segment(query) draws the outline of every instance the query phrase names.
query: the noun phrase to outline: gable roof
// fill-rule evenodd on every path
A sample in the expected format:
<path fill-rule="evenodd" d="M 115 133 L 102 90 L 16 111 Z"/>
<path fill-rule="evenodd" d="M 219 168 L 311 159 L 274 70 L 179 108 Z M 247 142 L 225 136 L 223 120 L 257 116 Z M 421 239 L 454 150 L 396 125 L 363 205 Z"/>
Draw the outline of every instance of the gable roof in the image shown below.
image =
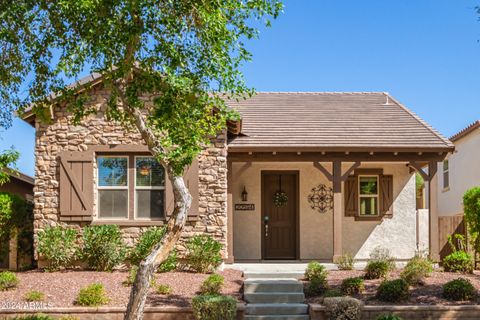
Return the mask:
<path fill-rule="evenodd" d="M 19 180 L 25 182 L 29 184 L 34 185 L 34 178 L 19 171 L 9 168 L 6 168 L 2 169 L 2 171 L 8 174 L 11 178 Z"/>
<path fill-rule="evenodd" d="M 232 137 L 229 141 L 229 151 L 254 151 L 258 149 L 273 151 L 288 149 L 295 151 L 313 151 L 317 150 L 340 151 L 413 151 L 418 152 L 427 151 L 444 152 L 454 150 L 453 144 L 416 115 L 389 95 L 382 92 L 259 92 L 251 98 L 239 102 L 229 101 L 229 105 L 240 113 L 242 118 L 242 131 L 240 135 Z"/>
<path fill-rule="evenodd" d="M 477 129 L 480 128 L 480 120 L 477 120 L 465 128 L 455 134 L 451 137 L 450 138 L 451 141 L 454 142 L 468 135 L 473 132 Z"/>

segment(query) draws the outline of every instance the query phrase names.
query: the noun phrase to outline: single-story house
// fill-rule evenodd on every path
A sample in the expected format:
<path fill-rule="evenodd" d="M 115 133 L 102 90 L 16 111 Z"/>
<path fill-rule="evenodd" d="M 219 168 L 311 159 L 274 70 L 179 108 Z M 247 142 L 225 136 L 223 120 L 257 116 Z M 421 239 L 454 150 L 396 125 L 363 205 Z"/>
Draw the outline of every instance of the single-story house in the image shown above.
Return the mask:
<path fill-rule="evenodd" d="M 194 199 L 183 240 L 195 234 L 210 234 L 224 245 L 225 261 L 309 260 L 313 259 L 329 261 L 347 252 L 360 259 L 367 259 L 372 249 L 378 246 L 386 247 L 399 259 L 408 259 L 419 249 L 429 249 L 433 257 L 438 257 L 438 235 L 437 212 L 431 209 L 429 217 L 419 217 L 416 212 L 414 170 L 442 161 L 454 146 L 422 120 L 388 94 L 382 93 L 264 92 L 244 101 L 228 103 L 241 114 L 241 121 L 227 124 L 228 129 L 207 145 L 184 175 Z M 35 226 L 35 231 L 57 224 L 80 226 L 91 224 L 116 224 L 122 227 L 125 239 L 133 241 L 145 227 L 164 224 L 172 208 L 172 190 L 162 167 L 150 158 L 148 150 L 138 132 L 125 132 L 118 124 L 106 121 L 103 112 L 108 94 L 99 77 L 93 76 L 89 81 L 94 83 L 91 93 L 91 104 L 100 112 L 90 116 L 77 126 L 73 125 L 65 106 L 53 105 L 50 124 L 37 121 L 33 113 L 26 113 L 24 119 L 36 127 Z M 434 179 L 436 170 L 430 170 L 429 178 Z"/>

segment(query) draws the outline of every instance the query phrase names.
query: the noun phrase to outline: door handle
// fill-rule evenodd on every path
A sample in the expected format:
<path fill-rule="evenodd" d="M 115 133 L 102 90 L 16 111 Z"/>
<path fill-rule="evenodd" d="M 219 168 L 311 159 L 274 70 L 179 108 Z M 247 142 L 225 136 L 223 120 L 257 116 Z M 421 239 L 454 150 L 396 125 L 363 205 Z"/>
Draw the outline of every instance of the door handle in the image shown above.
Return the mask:
<path fill-rule="evenodd" d="M 269 216 L 267 215 L 264 216 L 265 232 L 265 237 L 268 237 L 268 228 Z"/>

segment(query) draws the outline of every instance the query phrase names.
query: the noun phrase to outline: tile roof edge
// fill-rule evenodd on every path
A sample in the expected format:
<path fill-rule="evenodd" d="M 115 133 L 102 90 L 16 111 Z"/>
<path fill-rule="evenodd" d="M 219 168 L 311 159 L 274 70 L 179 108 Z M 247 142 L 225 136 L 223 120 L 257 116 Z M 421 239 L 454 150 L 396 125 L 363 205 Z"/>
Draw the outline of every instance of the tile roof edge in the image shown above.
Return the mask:
<path fill-rule="evenodd" d="M 458 141 L 458 140 L 474 131 L 475 129 L 480 128 L 480 120 L 477 120 L 475 121 L 466 127 L 461 130 L 450 137 L 450 140 L 454 142 L 454 141 Z"/>

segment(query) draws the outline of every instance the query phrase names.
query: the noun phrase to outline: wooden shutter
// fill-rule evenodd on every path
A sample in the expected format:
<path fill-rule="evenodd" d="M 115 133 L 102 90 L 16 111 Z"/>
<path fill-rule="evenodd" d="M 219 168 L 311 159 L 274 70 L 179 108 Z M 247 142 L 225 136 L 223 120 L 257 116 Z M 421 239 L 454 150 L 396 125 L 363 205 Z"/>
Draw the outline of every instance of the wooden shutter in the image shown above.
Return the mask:
<path fill-rule="evenodd" d="M 356 216 L 358 213 L 358 176 L 349 176 L 344 184 L 345 204 L 345 216 Z"/>
<path fill-rule="evenodd" d="M 77 220 L 86 221 L 92 219 L 93 207 L 93 152 L 62 152 L 59 157 L 60 167 L 60 215 L 62 220 Z"/>
<path fill-rule="evenodd" d="M 393 214 L 392 206 L 393 204 L 393 175 L 379 175 L 380 185 L 380 215 L 389 215 Z"/>

